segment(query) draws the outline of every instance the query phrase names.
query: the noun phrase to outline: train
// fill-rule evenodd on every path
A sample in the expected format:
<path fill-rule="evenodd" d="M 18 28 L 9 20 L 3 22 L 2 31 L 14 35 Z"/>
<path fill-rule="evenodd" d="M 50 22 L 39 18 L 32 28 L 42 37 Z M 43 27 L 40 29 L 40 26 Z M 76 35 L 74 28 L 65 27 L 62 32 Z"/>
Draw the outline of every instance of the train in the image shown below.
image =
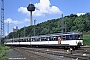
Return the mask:
<path fill-rule="evenodd" d="M 66 32 L 64 33 L 59 33 L 49 34 L 36 36 L 24 37 L 20 38 L 6 39 L 5 40 L 4 44 L 6 45 L 19 46 L 39 46 L 37 47 L 41 46 L 44 46 L 57 47 L 72 48 L 74 49 L 75 48 L 80 48 L 83 44 L 83 34 L 80 32 Z"/>

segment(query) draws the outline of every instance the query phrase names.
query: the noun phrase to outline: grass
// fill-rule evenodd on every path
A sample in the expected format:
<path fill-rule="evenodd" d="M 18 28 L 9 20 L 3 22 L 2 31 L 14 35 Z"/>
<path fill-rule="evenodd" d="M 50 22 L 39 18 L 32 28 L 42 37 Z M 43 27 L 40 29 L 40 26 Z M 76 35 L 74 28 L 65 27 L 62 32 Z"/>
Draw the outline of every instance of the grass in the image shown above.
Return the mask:
<path fill-rule="evenodd" d="M 83 35 L 83 44 L 85 45 L 89 45 L 90 47 L 90 35 L 86 34 L 88 35 Z"/>
<path fill-rule="evenodd" d="M 8 47 L 3 45 L 0 45 L 0 60 L 8 60 L 6 57 L 6 50 L 8 50 Z"/>

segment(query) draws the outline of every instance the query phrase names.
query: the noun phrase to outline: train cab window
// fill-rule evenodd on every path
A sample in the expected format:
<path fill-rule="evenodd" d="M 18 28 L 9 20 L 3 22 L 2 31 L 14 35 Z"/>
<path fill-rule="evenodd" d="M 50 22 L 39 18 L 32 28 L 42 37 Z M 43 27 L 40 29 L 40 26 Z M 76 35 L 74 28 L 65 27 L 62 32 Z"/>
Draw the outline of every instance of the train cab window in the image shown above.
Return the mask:
<path fill-rule="evenodd" d="M 83 35 L 79 35 L 79 39 L 78 37 L 79 40 L 83 40 Z"/>
<path fill-rule="evenodd" d="M 83 36 L 81 35 L 75 35 L 75 39 L 78 40 L 82 40 L 83 38 Z"/>

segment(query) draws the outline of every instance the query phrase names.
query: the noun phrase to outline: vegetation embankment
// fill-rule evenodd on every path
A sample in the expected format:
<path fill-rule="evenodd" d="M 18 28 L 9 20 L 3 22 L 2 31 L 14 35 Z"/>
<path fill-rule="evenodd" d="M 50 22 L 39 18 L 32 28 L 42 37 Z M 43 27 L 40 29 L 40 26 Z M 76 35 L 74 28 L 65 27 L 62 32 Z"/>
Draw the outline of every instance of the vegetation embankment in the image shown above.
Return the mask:
<path fill-rule="evenodd" d="M 64 16 L 65 25 L 66 29 L 67 32 L 76 31 L 85 32 L 89 32 L 90 30 L 90 13 L 85 13 L 87 14 L 78 16 L 74 14 L 68 15 L 69 16 Z M 40 23 L 39 22 L 36 26 L 35 32 L 36 30 L 36 35 L 50 34 L 55 33 L 61 32 L 62 28 L 62 22 L 61 24 L 62 20 L 62 17 L 60 18 L 48 20 L 44 22 Z M 20 37 L 24 37 L 24 27 L 20 29 L 16 32 L 11 32 L 8 36 L 8 38 L 15 38 Z M 31 26 L 25 27 L 25 35 L 29 37 L 30 36 L 34 36 L 34 32 L 33 34 L 34 30 L 34 26 L 33 25 Z"/>
<path fill-rule="evenodd" d="M 90 31 L 88 32 L 83 32 L 83 44 L 86 45 L 90 46 Z"/>
<path fill-rule="evenodd" d="M 8 50 L 8 47 L 3 45 L 0 45 L 0 60 L 8 60 L 6 57 L 6 50 Z"/>

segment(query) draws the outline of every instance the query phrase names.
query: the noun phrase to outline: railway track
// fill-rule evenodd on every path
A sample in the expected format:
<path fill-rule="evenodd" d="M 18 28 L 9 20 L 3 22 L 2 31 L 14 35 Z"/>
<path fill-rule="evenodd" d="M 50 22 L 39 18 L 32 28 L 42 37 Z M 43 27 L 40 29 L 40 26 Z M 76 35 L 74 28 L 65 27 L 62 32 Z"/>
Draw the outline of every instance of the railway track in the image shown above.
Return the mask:
<path fill-rule="evenodd" d="M 47 60 L 53 60 L 51 59 L 37 54 L 24 49 L 18 48 L 12 48 L 15 50 L 21 54 L 21 55 L 25 56 L 27 60 L 42 60 L 40 59 Z"/>
<path fill-rule="evenodd" d="M 63 49 L 49 49 L 49 48 L 26 48 L 26 47 L 21 47 L 21 48 L 19 47 L 13 48 L 16 49 L 18 51 L 20 50 L 23 51 L 21 52 L 23 54 L 22 52 L 24 52 L 24 55 L 27 56 L 28 59 L 31 59 L 31 57 L 29 57 L 30 55 L 27 55 L 27 53 L 29 53 L 32 54 L 33 56 L 36 56 L 36 55 L 38 56 L 38 58 L 43 59 L 43 60 L 53 60 L 49 58 L 34 53 L 45 53 L 50 55 L 54 55 L 54 56 L 63 56 L 63 57 L 67 57 L 68 58 L 78 59 L 78 60 L 90 60 L 90 50 L 87 48 L 84 49 L 84 48 L 82 48 L 78 50 L 74 50 L 72 51 L 72 55 L 70 51 L 69 52 L 66 52 L 66 50 Z M 37 58 L 34 58 L 34 60 L 36 60 Z M 35 52 L 33 53 L 33 52 Z M 25 54 L 26 54 L 26 55 Z M 28 57 L 29 57 L 29 58 Z M 32 58 L 33 59 L 33 58 Z"/>

